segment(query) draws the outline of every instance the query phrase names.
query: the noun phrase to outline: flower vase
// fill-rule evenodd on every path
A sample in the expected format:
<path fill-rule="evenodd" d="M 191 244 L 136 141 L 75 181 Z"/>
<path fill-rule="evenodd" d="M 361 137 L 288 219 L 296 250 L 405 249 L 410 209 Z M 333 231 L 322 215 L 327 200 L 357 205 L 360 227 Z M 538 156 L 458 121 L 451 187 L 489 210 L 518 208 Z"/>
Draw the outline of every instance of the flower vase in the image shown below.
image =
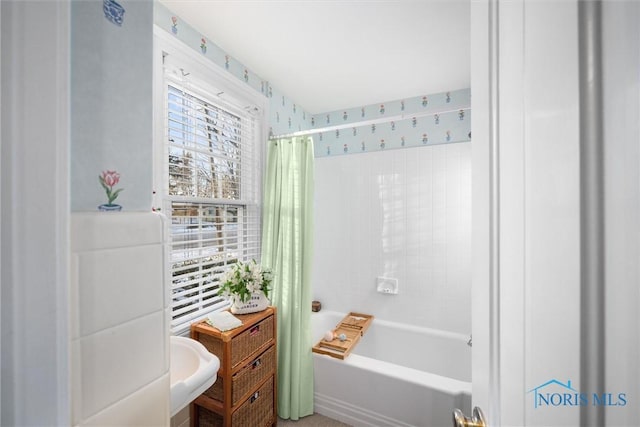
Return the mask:
<path fill-rule="evenodd" d="M 98 206 L 99 211 L 108 212 L 122 211 L 122 206 L 117 204 L 103 204 Z"/>
<path fill-rule="evenodd" d="M 252 293 L 250 299 L 245 302 L 242 302 L 239 297 L 235 296 L 232 297 L 232 304 L 230 310 L 232 314 L 246 314 L 258 312 L 265 310 L 269 306 L 270 302 L 269 300 L 262 291 L 257 291 Z"/>

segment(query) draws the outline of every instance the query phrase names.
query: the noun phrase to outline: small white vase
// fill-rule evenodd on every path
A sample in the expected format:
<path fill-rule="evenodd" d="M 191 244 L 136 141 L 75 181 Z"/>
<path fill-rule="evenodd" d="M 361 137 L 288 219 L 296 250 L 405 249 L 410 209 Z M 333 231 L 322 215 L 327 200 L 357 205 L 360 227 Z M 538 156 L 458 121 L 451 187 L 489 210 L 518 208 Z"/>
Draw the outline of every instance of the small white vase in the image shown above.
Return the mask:
<path fill-rule="evenodd" d="M 265 310 L 269 306 L 270 302 L 269 300 L 262 291 L 259 291 L 252 293 L 250 299 L 243 303 L 238 297 L 232 296 L 232 304 L 230 310 L 232 314 L 245 314 L 257 312 Z"/>

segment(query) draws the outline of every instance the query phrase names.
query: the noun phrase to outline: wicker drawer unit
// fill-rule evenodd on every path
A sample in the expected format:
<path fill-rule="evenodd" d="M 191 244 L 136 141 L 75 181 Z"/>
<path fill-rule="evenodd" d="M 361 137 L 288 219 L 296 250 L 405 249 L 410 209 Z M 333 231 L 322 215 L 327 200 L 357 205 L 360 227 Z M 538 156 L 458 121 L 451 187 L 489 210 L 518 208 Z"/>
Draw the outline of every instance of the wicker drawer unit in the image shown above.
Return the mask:
<path fill-rule="evenodd" d="M 274 306 L 261 312 L 244 315 L 236 315 L 244 324 L 240 327 L 223 333 L 203 322 L 192 325 L 191 336 L 202 343 L 208 350 L 220 359 L 220 367 L 216 382 L 191 404 L 191 426 L 247 427 L 275 426 L 277 422 L 276 411 L 276 368 L 277 364 L 276 341 L 276 315 Z"/>

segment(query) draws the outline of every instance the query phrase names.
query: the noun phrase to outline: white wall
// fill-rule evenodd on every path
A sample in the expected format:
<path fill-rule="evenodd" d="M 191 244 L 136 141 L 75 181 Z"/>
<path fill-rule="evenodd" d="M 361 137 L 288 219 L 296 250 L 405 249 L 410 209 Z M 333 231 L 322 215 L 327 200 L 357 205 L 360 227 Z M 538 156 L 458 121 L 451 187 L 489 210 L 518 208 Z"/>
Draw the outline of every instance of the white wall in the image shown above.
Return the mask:
<path fill-rule="evenodd" d="M 65 425 L 69 424 L 68 337 L 68 210 L 69 196 L 68 161 L 69 145 L 68 141 L 69 21 L 69 3 L 65 1 L 1 1 L 2 14 L 2 101 L 1 106 L 2 136 L 1 167 L 2 289 L 1 302 L 2 350 L 0 354 L 2 369 L 2 407 L 0 425 Z"/>
<path fill-rule="evenodd" d="M 153 98 L 152 94 L 153 54 L 153 1 L 140 1 L 118 0 L 125 10 L 122 26 L 106 20 L 101 1 L 75 1 L 71 3 L 71 169 L 71 210 L 91 213 L 73 213 L 71 224 L 71 358 L 71 425 L 167 425 L 169 421 L 169 380 L 167 300 L 164 272 L 164 226 L 159 216 L 151 213 L 152 175 Z M 117 170 L 122 176 L 117 188 L 125 189 L 114 203 L 122 205 L 125 212 L 109 215 L 96 213 L 97 206 L 107 201 L 97 177 L 105 170 Z"/>
<path fill-rule="evenodd" d="M 323 308 L 345 312 L 360 311 L 384 319 L 466 334 L 470 333 L 471 284 L 470 277 L 471 231 L 471 143 L 458 143 L 315 159 L 315 234 L 313 284 L 313 298 L 322 301 Z M 376 276 L 398 278 L 399 295 L 387 295 L 376 292 Z"/>

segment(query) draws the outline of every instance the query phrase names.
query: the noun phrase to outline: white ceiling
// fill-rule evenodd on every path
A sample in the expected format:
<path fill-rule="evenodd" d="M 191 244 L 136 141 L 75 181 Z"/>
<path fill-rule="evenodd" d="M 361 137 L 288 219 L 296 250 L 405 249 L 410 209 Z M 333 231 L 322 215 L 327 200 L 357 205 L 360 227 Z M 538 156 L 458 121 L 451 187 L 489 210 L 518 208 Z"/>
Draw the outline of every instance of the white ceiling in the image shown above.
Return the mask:
<path fill-rule="evenodd" d="M 308 1 L 300 0 L 160 0 L 165 6 L 255 73 L 313 114 L 470 87 L 470 0 L 367 0 L 353 1 L 319 0 Z"/>

